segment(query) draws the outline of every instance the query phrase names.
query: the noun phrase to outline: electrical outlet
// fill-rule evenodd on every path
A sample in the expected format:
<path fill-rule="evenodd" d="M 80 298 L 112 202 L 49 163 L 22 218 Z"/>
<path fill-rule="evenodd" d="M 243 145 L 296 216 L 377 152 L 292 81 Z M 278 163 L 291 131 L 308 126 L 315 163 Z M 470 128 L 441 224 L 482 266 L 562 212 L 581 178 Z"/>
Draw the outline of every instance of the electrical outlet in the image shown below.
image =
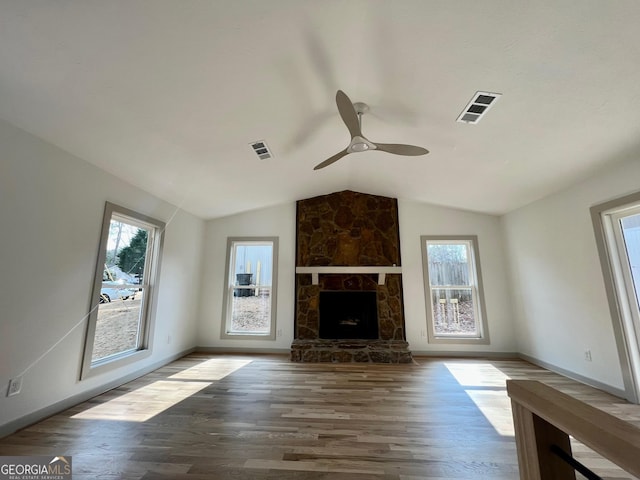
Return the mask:
<path fill-rule="evenodd" d="M 585 361 L 591 362 L 592 361 L 592 357 L 590 349 L 586 349 L 584 353 Z"/>
<path fill-rule="evenodd" d="M 426 333 L 425 330 L 421 330 L 421 336 L 422 338 L 426 337 Z"/>
<path fill-rule="evenodd" d="M 170 336 L 172 335 L 168 335 L 167 338 L 167 344 L 171 344 L 172 337 Z"/>
<path fill-rule="evenodd" d="M 282 331 L 283 330 L 279 329 L 277 331 L 277 337 L 281 337 L 282 335 Z"/>
<path fill-rule="evenodd" d="M 23 377 L 19 376 L 14 378 L 9 381 L 9 384 L 7 392 L 7 397 L 12 396 L 19 394 L 21 390 Z"/>

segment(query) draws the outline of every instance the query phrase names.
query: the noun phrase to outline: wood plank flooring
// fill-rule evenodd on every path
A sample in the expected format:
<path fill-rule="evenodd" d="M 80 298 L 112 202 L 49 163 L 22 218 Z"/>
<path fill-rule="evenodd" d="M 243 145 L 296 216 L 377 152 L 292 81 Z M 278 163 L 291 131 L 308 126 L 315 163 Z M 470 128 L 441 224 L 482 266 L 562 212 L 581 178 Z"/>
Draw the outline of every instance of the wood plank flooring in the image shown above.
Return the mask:
<path fill-rule="evenodd" d="M 506 394 L 506 378 L 540 380 L 593 405 L 640 426 L 640 408 L 609 395 L 518 360 L 433 359 L 420 357 L 409 365 L 290 363 L 286 357 L 274 355 L 216 355 L 192 354 L 154 372 L 0 440 L 0 455 L 72 455 L 75 480 L 103 479 L 152 480 L 250 479 L 255 480 L 296 479 L 375 480 L 518 479 L 518 470 L 509 399 Z M 607 479 L 634 479 L 577 443 L 573 448 L 580 460 Z"/>

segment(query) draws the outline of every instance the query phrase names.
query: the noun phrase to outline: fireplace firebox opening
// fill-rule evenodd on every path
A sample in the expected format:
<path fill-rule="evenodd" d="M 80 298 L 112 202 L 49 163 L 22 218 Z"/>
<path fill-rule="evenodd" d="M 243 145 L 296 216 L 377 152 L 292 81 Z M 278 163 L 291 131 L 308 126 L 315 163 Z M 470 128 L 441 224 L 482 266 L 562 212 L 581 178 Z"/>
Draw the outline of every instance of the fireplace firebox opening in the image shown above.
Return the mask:
<path fill-rule="evenodd" d="M 319 299 L 319 335 L 321 339 L 378 339 L 377 293 L 373 291 L 321 291 Z"/>

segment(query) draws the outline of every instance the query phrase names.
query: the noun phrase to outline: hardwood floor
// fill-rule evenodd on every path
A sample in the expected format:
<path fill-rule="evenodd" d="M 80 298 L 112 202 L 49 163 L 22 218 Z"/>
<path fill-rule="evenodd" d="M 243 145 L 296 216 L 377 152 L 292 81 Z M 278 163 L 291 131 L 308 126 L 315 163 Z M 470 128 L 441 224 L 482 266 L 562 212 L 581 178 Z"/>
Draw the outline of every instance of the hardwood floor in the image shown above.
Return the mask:
<path fill-rule="evenodd" d="M 285 356 L 213 355 L 193 354 L 132 382 L 0 440 L 0 455 L 72 455 L 74 480 L 117 479 L 167 480 L 234 479 L 436 480 L 447 479 L 518 479 L 518 469 L 509 400 L 504 386 L 507 378 L 540 380 L 640 426 L 640 408 L 519 360 L 486 360 L 417 358 L 413 364 L 397 365 L 363 364 L 316 364 L 290 363 Z M 579 444 L 573 447 L 579 459 L 604 477 L 612 479 L 632 478 Z"/>

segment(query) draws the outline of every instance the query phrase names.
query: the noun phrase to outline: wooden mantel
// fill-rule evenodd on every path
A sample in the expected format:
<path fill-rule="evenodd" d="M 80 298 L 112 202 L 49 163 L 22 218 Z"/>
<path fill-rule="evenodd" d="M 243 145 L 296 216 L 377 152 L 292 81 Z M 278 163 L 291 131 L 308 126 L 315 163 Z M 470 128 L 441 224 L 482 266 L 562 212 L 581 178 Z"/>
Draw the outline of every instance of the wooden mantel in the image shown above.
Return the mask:
<path fill-rule="evenodd" d="M 402 274 L 402 267 L 398 266 L 298 266 L 296 269 L 296 274 L 312 274 L 312 284 L 315 285 L 319 284 L 319 274 L 378 274 L 378 285 L 385 285 L 386 274 Z"/>

